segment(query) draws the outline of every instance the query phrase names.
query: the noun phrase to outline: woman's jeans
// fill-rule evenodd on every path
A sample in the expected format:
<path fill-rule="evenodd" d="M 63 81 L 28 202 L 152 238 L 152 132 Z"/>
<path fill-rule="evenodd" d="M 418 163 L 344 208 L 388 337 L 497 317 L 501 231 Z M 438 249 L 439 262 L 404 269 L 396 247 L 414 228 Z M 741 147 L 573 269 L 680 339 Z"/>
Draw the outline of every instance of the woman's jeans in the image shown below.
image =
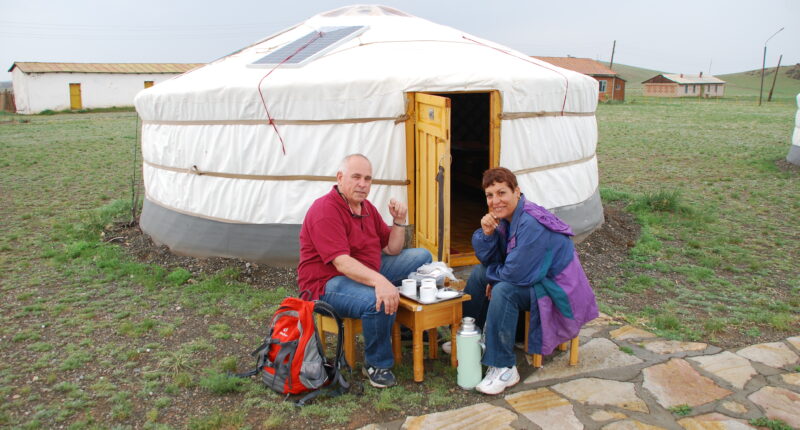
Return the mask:
<path fill-rule="evenodd" d="M 387 369 L 394 365 L 394 359 L 391 347 L 391 330 L 395 320 L 396 314 L 387 315 L 383 310 L 376 310 L 375 288 L 354 281 L 344 276 L 338 276 L 329 280 L 325 286 L 325 293 L 319 298 L 330 304 L 342 318 L 361 318 L 365 347 L 365 362 L 372 366 Z M 421 266 L 432 261 L 432 257 L 429 251 L 423 248 L 403 249 L 397 256 L 382 255 L 380 273 L 396 286 L 411 273 Z"/>
<path fill-rule="evenodd" d="M 482 361 L 484 365 L 495 367 L 513 367 L 516 363 L 516 357 L 514 353 L 514 347 L 520 311 L 530 310 L 531 301 L 530 294 L 530 287 L 521 287 L 505 282 L 495 283 L 491 291 L 491 301 L 486 295 L 486 266 L 478 265 L 473 269 L 465 288 L 466 293 L 471 295 L 471 300 L 463 303 L 463 315 L 475 318 L 478 326 L 483 328 L 485 338 L 486 348 Z"/>

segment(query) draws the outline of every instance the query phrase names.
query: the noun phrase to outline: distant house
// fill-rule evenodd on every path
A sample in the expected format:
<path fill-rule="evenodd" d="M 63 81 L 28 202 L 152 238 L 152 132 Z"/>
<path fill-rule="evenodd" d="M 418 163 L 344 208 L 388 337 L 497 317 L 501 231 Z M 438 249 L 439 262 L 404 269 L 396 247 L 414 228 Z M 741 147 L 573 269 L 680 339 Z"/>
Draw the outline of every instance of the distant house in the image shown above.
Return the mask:
<path fill-rule="evenodd" d="M 164 63 L 57 63 L 35 62 L 15 62 L 8 71 L 12 73 L 12 79 L 17 113 L 32 114 L 48 110 L 59 110 L 132 106 L 134 97 L 141 90 L 204 64 Z"/>
<path fill-rule="evenodd" d="M 678 74 L 660 74 L 643 82 L 644 86 L 643 91 L 643 96 L 666 97 L 699 97 L 703 98 L 716 97 L 723 97 L 726 82 L 718 78 L 708 75 L 704 77 L 702 71 L 698 75 Z"/>
<path fill-rule="evenodd" d="M 547 62 L 556 66 L 581 73 L 595 78 L 599 84 L 599 101 L 614 100 L 624 101 L 625 97 L 625 85 L 626 81 L 619 76 L 617 72 L 594 60 L 587 58 L 565 57 L 543 57 L 535 56 L 534 58 Z"/>

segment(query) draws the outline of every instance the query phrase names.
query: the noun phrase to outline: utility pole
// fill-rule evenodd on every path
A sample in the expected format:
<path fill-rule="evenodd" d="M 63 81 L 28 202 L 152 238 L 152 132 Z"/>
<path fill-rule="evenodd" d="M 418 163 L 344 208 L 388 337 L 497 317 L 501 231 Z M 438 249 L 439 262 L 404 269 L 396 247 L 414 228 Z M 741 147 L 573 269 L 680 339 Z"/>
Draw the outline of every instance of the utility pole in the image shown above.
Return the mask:
<path fill-rule="evenodd" d="M 614 58 L 615 48 L 616 44 L 616 40 L 613 41 L 613 42 L 611 58 L 609 68 L 613 68 Z"/>
<path fill-rule="evenodd" d="M 780 65 L 782 60 L 782 53 L 779 58 L 778 64 L 775 70 L 775 74 L 771 88 L 769 92 L 768 98 L 768 102 L 770 102 L 773 94 L 773 92 L 777 78 L 780 69 Z"/>
<path fill-rule="evenodd" d="M 615 52 L 616 40 L 613 41 L 612 49 L 611 60 L 610 59 L 609 69 L 613 69 L 614 54 Z M 616 83 L 616 76 L 612 79 L 611 85 L 612 85 L 611 94 L 611 98 L 612 102 L 614 100 Z"/>
<path fill-rule="evenodd" d="M 772 35 L 765 41 L 762 61 L 761 80 L 760 90 L 759 95 L 759 107 L 762 102 L 763 86 L 765 69 L 765 64 L 767 48 L 767 44 L 770 39 L 782 31 L 785 28 L 783 27 L 777 31 Z"/>

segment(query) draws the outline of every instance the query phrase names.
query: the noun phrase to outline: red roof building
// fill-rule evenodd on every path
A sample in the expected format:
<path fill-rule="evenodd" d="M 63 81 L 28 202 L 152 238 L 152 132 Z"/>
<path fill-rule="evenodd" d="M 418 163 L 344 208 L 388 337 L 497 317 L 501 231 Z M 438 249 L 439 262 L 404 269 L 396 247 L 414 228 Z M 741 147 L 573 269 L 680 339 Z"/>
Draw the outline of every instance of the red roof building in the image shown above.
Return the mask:
<path fill-rule="evenodd" d="M 598 81 L 599 87 L 599 101 L 613 100 L 624 101 L 625 97 L 625 80 L 621 78 L 617 72 L 594 60 L 587 58 L 565 57 L 545 57 L 535 56 L 535 58 L 565 69 L 572 70 L 593 77 Z"/>

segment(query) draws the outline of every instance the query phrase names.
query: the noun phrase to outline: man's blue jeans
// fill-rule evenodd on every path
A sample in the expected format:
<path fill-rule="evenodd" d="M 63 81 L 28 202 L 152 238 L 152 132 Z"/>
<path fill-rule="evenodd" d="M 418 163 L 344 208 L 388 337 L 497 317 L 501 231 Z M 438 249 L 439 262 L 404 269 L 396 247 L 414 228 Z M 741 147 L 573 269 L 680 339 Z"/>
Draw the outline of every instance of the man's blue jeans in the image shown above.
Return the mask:
<path fill-rule="evenodd" d="M 471 295 L 471 300 L 462 304 L 463 315 L 475 318 L 478 326 L 483 328 L 485 336 L 486 348 L 482 361 L 484 365 L 495 367 L 513 367 L 516 363 L 516 357 L 514 353 L 514 348 L 519 312 L 530 310 L 531 301 L 530 296 L 530 287 L 521 287 L 505 282 L 495 283 L 491 291 L 491 301 L 486 295 L 486 266 L 478 265 L 473 269 L 465 288 L 466 293 Z"/>
<path fill-rule="evenodd" d="M 325 292 L 320 299 L 332 305 L 341 317 L 361 319 L 365 346 L 365 361 L 371 366 L 387 369 L 393 367 L 394 361 L 391 346 L 391 330 L 395 320 L 396 314 L 387 315 L 383 310 L 376 310 L 375 288 L 354 281 L 344 276 L 338 276 L 329 280 L 325 286 Z M 421 248 L 410 248 L 404 250 L 396 256 L 382 255 L 380 273 L 392 283 L 396 285 L 419 267 L 432 261 L 432 256 L 428 250 Z"/>

